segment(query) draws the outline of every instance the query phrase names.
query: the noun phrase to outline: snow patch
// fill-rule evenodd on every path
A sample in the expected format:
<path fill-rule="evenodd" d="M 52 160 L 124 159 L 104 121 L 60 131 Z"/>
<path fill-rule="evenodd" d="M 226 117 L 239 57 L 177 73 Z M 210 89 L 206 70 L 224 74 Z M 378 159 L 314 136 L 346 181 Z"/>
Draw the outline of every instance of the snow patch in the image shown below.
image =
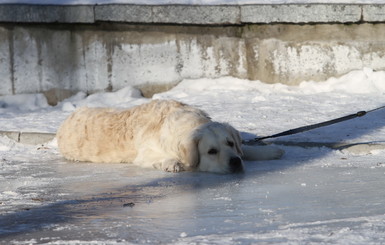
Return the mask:
<path fill-rule="evenodd" d="M 299 90 L 306 94 L 327 93 L 333 92 L 337 92 L 349 94 L 385 94 L 385 71 L 380 71 L 374 72 L 371 68 L 366 68 L 358 71 L 353 71 L 339 78 L 331 78 L 324 82 L 303 82 L 298 86 L 298 90 Z"/>
<path fill-rule="evenodd" d="M 19 112 L 27 111 L 31 111 L 49 107 L 46 97 L 42 94 L 19 94 L 17 95 L 12 95 L 0 96 L 0 113 L 3 113 L 9 111 L 21 111 Z"/>
<path fill-rule="evenodd" d="M 132 87 L 128 86 L 115 92 L 105 92 L 97 93 L 87 96 L 84 92 L 80 92 L 73 96 L 67 99 L 60 103 L 63 111 L 72 111 L 78 108 L 83 106 L 92 107 L 124 107 L 130 104 L 142 103 L 146 101 L 142 96 L 140 91 Z"/>

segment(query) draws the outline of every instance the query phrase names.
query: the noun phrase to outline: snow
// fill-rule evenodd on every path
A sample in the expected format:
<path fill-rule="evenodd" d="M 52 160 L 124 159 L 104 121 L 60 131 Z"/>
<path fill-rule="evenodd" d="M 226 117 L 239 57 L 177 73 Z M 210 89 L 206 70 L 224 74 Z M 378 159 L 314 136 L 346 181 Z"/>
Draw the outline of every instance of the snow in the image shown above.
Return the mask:
<path fill-rule="evenodd" d="M 233 244 L 385 244 L 383 235 L 385 231 L 385 177 L 385 149 L 367 149 L 359 153 L 343 150 L 334 150 L 324 147 L 307 148 L 279 145 L 286 153 L 281 160 L 254 162 L 246 162 L 245 174 L 223 175 L 204 173 L 167 173 L 150 169 L 144 169 L 128 164 L 112 164 L 69 162 L 63 159 L 58 152 L 55 140 L 44 145 L 22 145 L 0 136 L 0 243 L 11 244 Z M 271 84 L 228 77 L 213 79 L 184 80 L 170 91 L 154 95 L 154 99 L 174 99 L 193 105 L 206 111 L 212 116 L 213 120 L 230 123 L 242 132 L 245 139 L 258 135 L 269 135 L 300 126 L 321 122 L 364 110 L 370 110 L 384 105 L 385 87 L 385 72 L 364 69 L 351 72 L 339 78 L 331 78 L 323 82 L 306 81 L 297 86 Z M 0 130 L 44 132 L 54 133 L 62 121 L 76 108 L 82 106 L 110 106 L 127 108 L 147 102 L 135 88 L 129 87 L 115 92 L 94 94 L 90 96 L 80 93 L 51 108 L 40 94 L 0 97 Z M 268 141 L 313 142 L 384 143 L 385 131 L 385 109 L 373 111 L 363 117 L 312 131 Z"/>
<path fill-rule="evenodd" d="M 166 5 L 170 4 L 191 5 L 235 5 L 258 4 L 294 4 L 298 3 L 302 4 L 317 3 L 334 4 L 338 3 L 347 4 L 379 4 L 384 3 L 384 0 L 73 0 L 69 1 L 57 0 L 0 0 L 0 4 L 33 4 L 56 5 L 91 5 L 114 4 L 130 4 L 153 5 Z"/>
<path fill-rule="evenodd" d="M 0 102 L 0 112 L 2 113 L 15 110 L 18 111 L 31 111 L 39 109 L 48 107 L 48 104 L 46 99 L 43 94 L 24 94 L 24 95 L 2 96 Z"/>

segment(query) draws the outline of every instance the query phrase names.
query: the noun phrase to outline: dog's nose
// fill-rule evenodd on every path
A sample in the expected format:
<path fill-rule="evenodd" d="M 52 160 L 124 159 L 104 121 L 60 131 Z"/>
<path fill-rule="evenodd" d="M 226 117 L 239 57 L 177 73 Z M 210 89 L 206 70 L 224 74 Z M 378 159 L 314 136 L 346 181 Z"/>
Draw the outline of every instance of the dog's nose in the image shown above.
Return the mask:
<path fill-rule="evenodd" d="M 240 157 L 234 157 L 230 158 L 229 164 L 230 170 L 232 173 L 236 173 L 243 172 L 243 166 L 242 161 Z"/>

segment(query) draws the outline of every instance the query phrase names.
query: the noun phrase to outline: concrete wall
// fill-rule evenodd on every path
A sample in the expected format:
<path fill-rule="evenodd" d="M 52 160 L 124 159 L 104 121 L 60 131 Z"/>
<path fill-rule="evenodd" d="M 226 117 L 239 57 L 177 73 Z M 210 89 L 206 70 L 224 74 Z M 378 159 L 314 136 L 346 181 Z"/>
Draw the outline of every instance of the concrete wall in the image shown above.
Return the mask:
<path fill-rule="evenodd" d="M 88 91 L 113 90 L 129 85 L 146 88 L 149 84 L 153 88 L 172 85 L 186 78 L 215 77 L 231 75 L 246 78 L 247 74 L 245 46 L 241 38 L 236 37 L 238 30 L 232 27 L 224 28 L 219 27 L 207 28 L 164 26 L 147 26 L 106 24 L 101 26 L 61 26 L 39 25 L 33 26 L 15 25 L 6 25 L 0 26 L 0 45 L 1 83 L 0 94 L 15 94 L 49 90 L 53 88 Z"/>
<path fill-rule="evenodd" d="M 75 6 L 65 7 L 51 6 L 56 12 L 51 16 L 47 6 L 0 6 L 0 49 L 0 95 L 49 91 L 55 96 L 67 96 L 72 91 L 80 90 L 90 92 L 105 90 L 114 90 L 130 85 L 140 88 L 147 94 L 166 89 L 185 78 L 232 76 L 242 78 L 257 79 L 267 83 L 282 83 L 294 85 L 304 80 L 320 81 L 332 76 L 340 76 L 352 70 L 368 67 L 378 70 L 385 70 L 385 27 L 382 6 L 336 5 L 312 5 L 254 6 L 115 6 Z M 314 18 L 321 13 L 328 13 L 326 17 Z M 295 10 L 301 16 L 289 14 Z M 18 11 L 16 15 L 11 10 Z"/>
<path fill-rule="evenodd" d="M 332 76 L 337 77 L 347 73 L 350 71 L 369 67 L 375 70 L 385 70 L 385 24 L 376 24 L 364 23 L 362 24 L 329 24 L 307 25 L 253 25 L 246 27 L 247 31 L 244 32 L 244 38 L 247 44 L 248 70 L 248 79 L 258 79 L 268 83 L 274 83 L 279 82 L 292 85 L 297 85 L 300 81 L 309 80 L 319 81 L 324 80 Z"/>

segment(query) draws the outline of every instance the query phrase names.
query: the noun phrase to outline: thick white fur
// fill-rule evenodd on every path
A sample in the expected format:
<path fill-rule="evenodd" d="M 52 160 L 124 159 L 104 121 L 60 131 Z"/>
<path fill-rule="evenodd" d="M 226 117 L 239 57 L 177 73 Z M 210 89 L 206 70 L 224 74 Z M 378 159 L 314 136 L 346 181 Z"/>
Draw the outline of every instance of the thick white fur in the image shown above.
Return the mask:
<path fill-rule="evenodd" d="M 242 156 L 248 160 L 261 160 L 276 159 L 282 157 L 283 151 L 277 148 L 269 146 L 261 146 L 253 147 L 241 145 L 241 139 L 238 131 L 228 124 L 212 122 L 206 113 L 201 110 L 192 107 L 175 101 L 163 100 L 155 100 L 146 104 L 126 110 L 121 110 L 106 108 L 81 108 L 68 117 L 58 130 L 57 137 L 60 151 L 67 159 L 79 161 L 104 162 L 129 162 L 146 167 L 153 167 L 173 172 L 198 170 L 221 173 L 238 172 L 243 170 Z"/>

